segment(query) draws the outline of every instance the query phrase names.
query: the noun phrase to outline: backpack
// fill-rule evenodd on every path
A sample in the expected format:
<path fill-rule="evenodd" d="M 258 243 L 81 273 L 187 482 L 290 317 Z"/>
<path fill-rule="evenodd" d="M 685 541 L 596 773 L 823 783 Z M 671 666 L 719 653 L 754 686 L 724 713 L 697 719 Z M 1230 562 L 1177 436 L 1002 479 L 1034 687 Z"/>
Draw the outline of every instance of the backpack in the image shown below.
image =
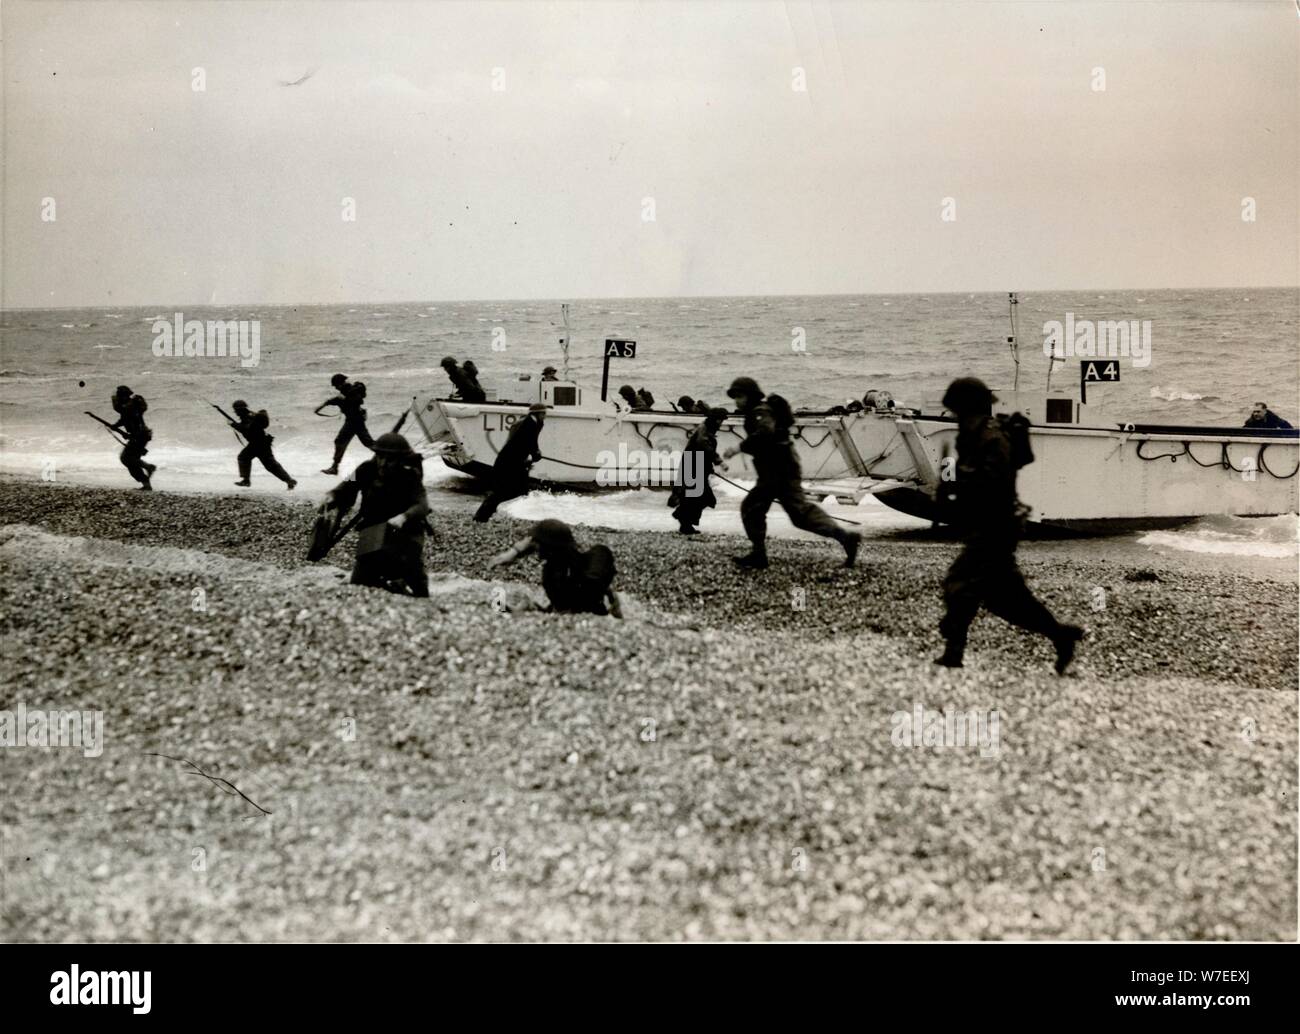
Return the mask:
<path fill-rule="evenodd" d="M 794 414 L 788 401 L 782 396 L 775 394 L 766 396 L 766 401 L 772 413 L 773 418 L 779 432 L 786 433 L 794 424 Z"/>
<path fill-rule="evenodd" d="M 1000 428 L 1007 436 L 1010 448 L 1010 460 L 1013 470 L 1018 470 L 1034 462 L 1035 457 L 1032 451 L 1030 436 L 1030 421 L 1022 414 L 1017 412 L 1009 414 L 999 414 L 996 418 Z"/>

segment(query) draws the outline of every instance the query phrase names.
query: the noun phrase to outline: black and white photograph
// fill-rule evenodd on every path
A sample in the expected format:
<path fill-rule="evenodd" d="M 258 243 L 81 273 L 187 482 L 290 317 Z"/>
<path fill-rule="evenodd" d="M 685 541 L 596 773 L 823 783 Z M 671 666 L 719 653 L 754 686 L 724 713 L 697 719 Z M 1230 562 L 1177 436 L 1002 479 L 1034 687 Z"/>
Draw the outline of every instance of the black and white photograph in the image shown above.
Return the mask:
<path fill-rule="evenodd" d="M 3 5 L 3 247 L 0 295 L 0 940 L 11 946 L 734 943 L 961 944 L 968 958 L 1007 944 L 1273 945 L 1297 941 L 1297 534 L 1300 516 L 1300 5 L 1293 0 L 1179 2 L 796 0 L 422 2 L 6 0 Z M 1231 1009 L 1264 992 L 1221 967 L 1223 987 L 1165 977 L 1159 953 L 1096 990 L 1109 1005 Z M 140 981 L 114 982 L 71 953 L 32 994 L 50 1004 L 149 1007 Z"/>

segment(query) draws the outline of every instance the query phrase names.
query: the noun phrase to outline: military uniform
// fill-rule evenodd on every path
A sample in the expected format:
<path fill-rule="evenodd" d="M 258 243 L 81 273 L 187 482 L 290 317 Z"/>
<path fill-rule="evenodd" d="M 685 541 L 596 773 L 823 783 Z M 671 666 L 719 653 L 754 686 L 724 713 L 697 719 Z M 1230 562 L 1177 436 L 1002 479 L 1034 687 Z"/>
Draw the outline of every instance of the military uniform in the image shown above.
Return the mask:
<path fill-rule="evenodd" d="M 943 590 L 946 612 L 939 625 L 947 646 L 940 663 L 960 667 L 970 625 L 982 606 L 1009 623 L 1051 638 L 1058 648 L 1058 670 L 1062 670 L 1073 653 L 1073 643 L 1081 634 L 1077 628 L 1060 624 L 1043 603 L 1032 594 L 1016 562 L 1015 553 L 1021 534 L 1023 519 L 1015 488 L 1016 468 L 1010 436 L 1002 422 L 989 414 L 964 422 L 957 439 L 956 481 L 941 483 L 938 500 L 942 516 L 964 531 L 965 545 L 945 576 Z"/>
<path fill-rule="evenodd" d="M 589 613 L 603 616 L 608 614 L 607 600 L 616 572 L 613 554 L 606 546 L 596 545 L 587 550 L 573 549 L 545 560 L 542 571 L 542 585 L 553 610 L 562 613 Z"/>
<path fill-rule="evenodd" d="M 120 394 L 113 397 L 112 404 L 119 417 L 112 427 L 123 430 L 129 440 L 120 454 L 120 460 L 134 479 L 146 489 L 151 488 L 151 476 L 157 467 L 144 461 L 143 457 L 148 451 L 148 444 L 152 438 L 152 432 L 143 421 L 147 403 L 141 396 L 133 394 L 126 396 Z"/>
<path fill-rule="evenodd" d="M 326 401 L 322 406 L 335 405 L 343 415 L 344 423 L 335 439 L 334 457 L 330 470 L 335 473 L 350 443 L 354 436 L 367 448 L 374 449 L 374 441 L 368 431 L 366 424 L 366 412 L 363 406 L 363 397 L 354 385 L 347 385 L 341 390 L 339 395 Z"/>
<path fill-rule="evenodd" d="M 357 467 L 352 477 L 338 485 L 326 498 L 343 514 L 350 510 L 359 495 L 361 500 L 359 526 L 362 530 L 385 523 L 397 514 L 405 514 L 406 520 L 401 528 L 387 530 L 388 541 L 384 548 L 358 555 L 351 576 L 351 584 L 387 588 L 393 591 L 393 583 L 404 585 L 415 597 L 428 597 L 428 583 L 423 560 L 423 550 L 429 507 L 419 456 L 412 454 L 410 463 L 382 470 L 377 460 L 367 460 Z"/>
<path fill-rule="evenodd" d="M 487 522 L 503 502 L 527 494 L 529 487 L 528 474 L 530 463 L 540 461 L 539 435 L 542 429 L 542 423 L 531 414 L 517 421 L 510 431 L 494 462 L 491 488 L 473 517 L 476 522 Z"/>
<path fill-rule="evenodd" d="M 292 486 L 296 483 L 274 457 L 271 446 L 274 439 L 268 432 L 270 418 L 265 410 L 254 412 L 246 410 L 241 414 L 237 412 L 239 419 L 234 425 L 236 429 L 245 439 L 247 443 L 236 458 L 242 483 L 249 483 L 253 458 L 258 459 L 267 471 L 282 481 Z"/>
<path fill-rule="evenodd" d="M 758 480 L 741 503 L 742 524 L 753 546 L 753 557 L 765 560 L 766 515 L 774 501 L 781 505 L 796 528 L 834 539 L 844 545 L 847 551 L 856 546 L 857 536 L 843 530 L 819 506 L 807 499 L 802 484 L 801 470 L 786 428 L 778 423 L 768 402 L 760 401 L 746 411 L 744 421 L 746 437 L 739 449 L 751 455 Z"/>
<path fill-rule="evenodd" d="M 677 481 L 668 499 L 668 506 L 674 507 L 672 515 L 684 532 L 688 529 L 694 530 L 699 523 L 704 509 L 715 507 L 717 500 L 709 480 L 714 467 L 721 462 L 718 455 L 716 433 L 707 422 L 697 427 L 690 435 L 683 450 Z M 688 485 L 688 476 L 700 479 L 695 485 Z"/>

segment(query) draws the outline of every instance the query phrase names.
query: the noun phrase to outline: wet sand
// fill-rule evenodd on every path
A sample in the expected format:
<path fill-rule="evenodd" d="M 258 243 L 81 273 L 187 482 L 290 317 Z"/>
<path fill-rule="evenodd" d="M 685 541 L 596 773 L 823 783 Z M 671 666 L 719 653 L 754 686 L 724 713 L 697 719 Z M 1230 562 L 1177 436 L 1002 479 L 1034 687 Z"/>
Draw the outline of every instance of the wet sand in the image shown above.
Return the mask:
<path fill-rule="evenodd" d="M 313 509 L 288 499 L 180 495 L 0 482 L 4 707 L 102 709 L 106 728 L 101 757 L 66 748 L 0 749 L 5 800 L 5 939 L 190 939 L 1213 938 L 1291 939 L 1296 936 L 1296 585 L 1281 578 L 1189 569 L 1179 559 L 1033 542 L 1021 550 L 1033 589 L 1063 618 L 1084 622 L 1091 633 L 1069 678 L 1052 674 L 1049 646 L 986 615 L 978 620 L 963 671 L 935 669 L 940 582 L 956 544 L 905 536 L 870 540 L 853 571 L 839 570 L 839 548 L 819 541 L 774 541 L 771 571 L 750 575 L 731 567 L 742 540 L 579 528 L 579 537 L 614 549 L 628 621 L 497 611 L 498 590 L 513 604 L 536 595 L 537 562 L 521 562 L 494 579 L 484 563 L 527 528 L 506 518 L 475 527 L 458 506 L 436 513 L 427 555 L 434 597 L 422 602 L 344 585 L 352 541 L 319 566 L 302 561 Z M 980 747 L 898 744 L 899 721 L 917 707 L 998 713 L 997 740 Z"/>

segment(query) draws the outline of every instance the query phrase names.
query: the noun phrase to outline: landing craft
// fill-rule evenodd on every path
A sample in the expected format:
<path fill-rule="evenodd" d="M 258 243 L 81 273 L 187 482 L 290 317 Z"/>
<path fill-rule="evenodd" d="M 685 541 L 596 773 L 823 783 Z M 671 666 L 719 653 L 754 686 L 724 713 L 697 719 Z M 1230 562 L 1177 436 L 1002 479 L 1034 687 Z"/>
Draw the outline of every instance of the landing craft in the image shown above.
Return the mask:
<path fill-rule="evenodd" d="M 1115 422 L 1089 415 L 1085 384 L 1064 390 L 1051 387 L 1051 359 L 1045 391 L 1020 390 L 1014 295 L 1011 349 L 1016 375 L 1012 391 L 998 390 L 994 412 L 1020 412 L 1028 417 L 1035 462 L 1019 472 L 1018 492 L 1040 530 L 1093 534 L 1170 527 L 1208 515 L 1266 516 L 1298 512 L 1300 431 Z M 452 468 L 474 476 L 486 476 L 512 425 L 538 400 L 551 407 L 542 441 L 544 458 L 532 468 L 532 477 L 570 489 L 663 484 L 653 473 L 671 466 L 702 416 L 671 411 L 623 412 L 571 380 L 539 381 L 520 374 L 488 393 L 488 401 L 473 404 L 436 396 L 413 400 L 410 413 L 423 434 L 426 449 Z M 792 436 L 809 491 L 855 501 L 871 494 L 893 509 L 924 519 L 935 520 L 934 497 L 948 459 L 956 453 L 957 420 L 936 401 L 912 408 L 885 401 L 859 412 L 797 411 Z M 755 475 L 748 457 L 741 452 L 717 471 L 731 480 L 753 481 Z M 717 436 L 720 453 L 744 439 L 743 422 L 738 414 L 724 422 Z M 611 456 L 627 468 L 609 470 Z"/>

